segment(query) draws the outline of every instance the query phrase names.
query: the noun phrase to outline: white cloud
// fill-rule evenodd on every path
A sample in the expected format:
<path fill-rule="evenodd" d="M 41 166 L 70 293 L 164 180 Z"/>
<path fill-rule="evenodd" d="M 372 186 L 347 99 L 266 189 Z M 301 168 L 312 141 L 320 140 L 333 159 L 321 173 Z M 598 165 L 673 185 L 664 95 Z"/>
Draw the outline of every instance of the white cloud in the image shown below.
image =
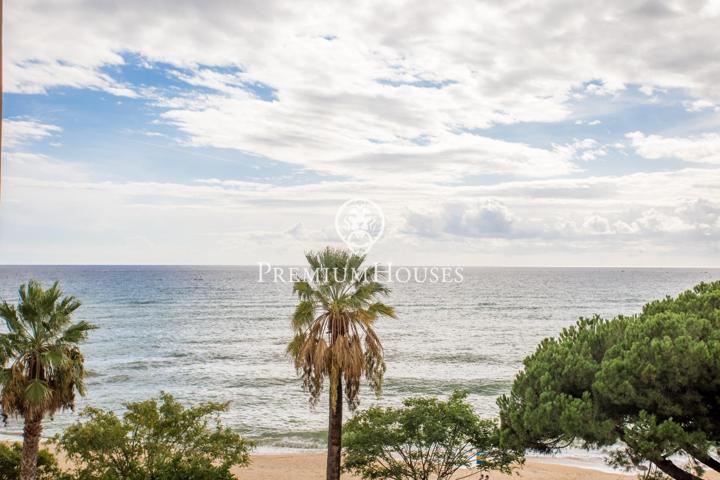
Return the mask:
<path fill-rule="evenodd" d="M 4 176 L 15 178 L 33 179 L 29 181 L 58 181 L 77 182 L 90 180 L 91 176 L 89 171 L 83 167 L 56 160 L 46 155 L 24 152 L 13 151 L 4 153 L 3 159 L 6 163 L 3 167 Z M 10 195 L 6 195 L 4 201 L 11 201 Z M 9 182 L 12 189 L 15 182 Z"/>
<path fill-rule="evenodd" d="M 687 111 L 692 112 L 698 112 L 703 110 L 712 108 L 716 109 L 718 108 L 713 102 L 706 100 L 701 99 L 699 100 L 689 101 L 684 103 Z"/>
<path fill-rule="evenodd" d="M 672 7 L 651 8 L 645 1 L 608 1 L 598 5 L 560 2 L 464 2 L 413 9 L 411 1 L 373 2 L 349 6 L 343 2 L 195 2 L 188 0 L 150 3 L 130 0 L 120 5 L 81 0 L 61 2 L 13 0 L 6 10 L 8 34 L 16 43 L 8 52 L 11 67 L 26 70 L 29 76 L 18 83 L 44 88 L 54 84 L 100 86 L 103 65 L 118 65 L 124 61 L 118 52 L 133 51 L 152 59 L 185 66 L 198 65 L 243 65 L 247 78 L 278 86 L 281 96 L 300 93 L 298 89 L 286 90 L 300 79 L 314 91 L 334 92 L 352 85 L 365 86 L 376 79 L 404 82 L 456 80 L 454 95 L 440 97 L 468 102 L 472 116 L 491 114 L 501 117 L 553 116 L 565 111 L 554 106 L 566 98 L 565 90 L 586 81 L 585 91 L 616 91 L 627 83 L 692 90 L 699 97 L 718 98 L 716 69 L 707 60 L 716 57 L 717 34 L 713 3 L 679 2 Z M 512 106 L 511 94 L 517 95 L 517 108 L 501 108 L 492 113 L 493 101 L 487 99 L 486 112 L 475 111 L 479 98 L 504 98 L 507 107 Z M 45 69 L 48 64 L 69 67 L 54 74 L 32 78 L 33 62 Z M 628 42 L 633 42 L 633 62 L 626 60 Z M 86 68 L 99 79 L 76 73 L 75 68 Z M 547 111 L 522 111 L 532 104 Z M 148 21 L 162 17 L 162 29 Z M 520 7 L 524 21 L 517 21 Z"/>
<path fill-rule="evenodd" d="M 91 171 L 46 157 L 18 153 L 7 157 L 3 194 L 4 213 L 0 217 L 0 262 L 133 263 L 212 263 L 297 262 L 306 249 L 338 242 L 333 227 L 336 208 L 352 196 L 371 198 L 385 210 L 387 232 L 372 252 L 382 261 L 426 263 L 430 260 L 476 264 L 579 263 L 596 264 L 602 259 L 621 264 L 668 264 L 668 255 L 674 252 L 673 263 L 710 265 L 720 249 L 720 190 L 720 169 L 686 169 L 678 171 L 600 177 L 512 181 L 490 185 L 464 186 L 347 181 L 282 186 L 256 182 L 208 179 L 192 183 L 107 181 L 98 178 Z M 43 243 L 43 238 L 53 238 L 52 244 Z"/>
<path fill-rule="evenodd" d="M 678 90 L 688 110 L 708 110 L 720 102 L 720 32 L 717 27 L 717 2 L 676 2 L 671 5 L 623 0 L 588 4 L 581 2 L 463 2 L 426 4 L 420 9 L 408 1 L 357 3 L 338 2 L 224 1 L 126 2 L 11 0 L 6 3 L 6 91 L 13 93 L 49 93 L 56 87 L 88 88 L 122 96 L 143 97 L 154 109 L 156 123 L 172 124 L 185 134 L 189 145 L 229 148 L 342 177 L 291 187 L 244 180 L 204 179 L 193 182 L 155 182 L 109 178 L 98 168 L 82 167 L 18 148 L 61 133 L 55 126 L 21 118 L 6 123 L 6 145 L 13 148 L 4 171 L 3 214 L 0 218 L 0 261 L 126 262 L 175 263 L 189 260 L 204 263 L 251 263 L 260 259 L 292 263 L 312 244 L 331 242 L 334 209 L 353 194 L 375 199 L 387 213 L 388 231 L 376 248 L 398 262 L 427 261 L 428 255 L 470 263 L 512 263 L 502 253 L 552 260 L 580 250 L 591 263 L 608 258 L 662 264 L 669 251 L 700 265 L 719 251 L 717 214 L 720 203 L 719 135 L 669 137 L 633 132 L 629 142 L 643 158 L 679 158 L 696 166 L 667 172 L 591 175 L 594 160 L 615 154 L 624 145 L 585 138 L 549 145 L 539 142 L 501 140 L 483 129 L 497 125 L 582 119 L 580 125 L 613 124 L 614 101 L 631 96 L 629 85 L 639 85 L 645 102 Z M 129 60 L 189 83 L 193 89 L 167 89 L 154 85 L 127 84 L 116 72 Z M 50 237 L 54 244 L 32 243 Z"/>
<path fill-rule="evenodd" d="M 469 175 L 490 174 L 506 174 L 526 176 L 551 176 L 567 174 L 577 169 L 572 162 L 573 150 L 535 148 L 522 144 L 493 139 L 468 133 L 447 131 L 442 125 L 437 125 L 428 117 L 408 111 L 390 119 L 383 108 L 381 99 L 371 101 L 367 108 L 347 109 L 339 105 L 328 105 L 315 113 L 316 118 L 309 124 L 307 118 L 281 102 L 264 102 L 247 96 L 242 101 L 217 98 L 213 107 L 199 110 L 170 110 L 163 117 L 191 135 L 194 145 L 239 149 L 288 163 L 301 165 L 319 171 L 362 178 L 375 178 L 379 175 L 395 175 L 405 177 L 425 176 L 440 181 L 456 179 Z M 254 115 L 238 116 L 234 112 L 253 111 Z M 353 102 L 352 97 L 337 102 Z M 255 105 L 245 107 L 245 102 Z"/>
<path fill-rule="evenodd" d="M 443 182 L 478 173 L 552 177 L 576 171 L 570 160 L 552 151 L 460 133 L 497 124 L 559 121 L 571 116 L 568 101 L 578 95 L 614 95 L 630 83 L 642 85 L 645 92 L 679 87 L 694 97 L 693 106 L 720 101 L 718 55 L 719 35 L 712 7 L 688 2 L 650 8 L 645 2 L 609 1 L 599 5 L 559 2 L 458 3 L 417 8 L 405 1 L 346 4 L 342 2 L 191 2 L 144 2 L 130 0 L 119 5 L 79 0 L 71 2 L 13 1 L 7 7 L 7 35 L 14 44 L 8 51 L 6 81 L 9 92 L 43 92 L 55 86 L 101 89 L 117 95 L 150 95 L 165 111 L 163 118 L 189 135 L 192 144 L 236 149 L 327 172 L 364 177 L 371 172 L 423 171 Z M 177 75 L 194 86 L 211 88 L 216 92 L 167 98 L 165 93 L 115 81 L 107 67 L 124 65 L 126 52 L 138 56 L 152 68 L 154 60 L 186 69 Z M 263 85 L 274 90 L 274 102 L 261 101 L 251 86 Z M 239 72 L 211 69 L 207 65 L 238 66 Z M 603 152 L 587 152 L 581 160 L 593 160 Z M 627 44 L 633 43 L 633 62 L 627 61 Z M 162 29 L 148 20 L 162 18 Z M 523 21 L 516 21 L 521 8 Z"/>
<path fill-rule="evenodd" d="M 3 119 L 3 147 L 10 148 L 14 148 L 27 143 L 50 137 L 62 131 L 58 126 L 46 124 L 31 120 L 11 119 Z"/>
<path fill-rule="evenodd" d="M 114 95 L 130 97 L 136 97 L 137 93 L 130 87 L 120 84 L 109 76 L 89 66 L 69 64 L 58 60 L 41 61 L 20 60 L 9 65 L 7 74 L 10 80 L 7 89 L 9 93 L 40 94 L 47 93 L 52 87 L 63 87 L 86 88 L 105 91 Z"/>
<path fill-rule="evenodd" d="M 607 145 L 600 145 L 596 140 L 589 138 L 579 140 L 575 140 L 571 143 L 560 146 L 556 146 L 556 150 L 565 152 L 570 158 L 574 158 L 586 162 L 591 161 L 603 156 L 607 155 L 608 147 Z"/>
<path fill-rule="evenodd" d="M 443 234 L 477 237 L 501 237 L 511 234 L 513 227 L 513 218 L 505 205 L 493 199 L 490 199 L 479 203 L 470 205 L 465 205 L 454 203 L 445 204 L 441 209 L 431 213 L 408 212 L 406 219 L 406 231 L 417 235 L 434 237 Z"/>
<path fill-rule="evenodd" d="M 592 234 L 608 234 L 612 232 L 610 222 L 606 218 L 596 215 L 591 215 L 584 220 L 582 225 L 583 229 L 588 231 Z"/>
<path fill-rule="evenodd" d="M 587 213 L 582 209 L 570 209 L 563 213 L 556 212 L 542 217 L 533 216 L 526 207 L 520 206 L 512 213 L 506 204 L 494 199 L 489 199 L 482 202 L 452 203 L 421 213 L 410 210 L 405 215 L 405 233 L 422 237 L 447 240 L 460 237 L 470 237 L 476 239 L 490 238 L 512 240 L 526 240 L 573 241 L 581 244 L 603 237 L 618 244 L 629 242 L 642 242 L 648 245 L 693 240 L 709 240 L 720 241 L 720 202 L 715 203 L 702 198 L 686 202 L 679 208 L 628 208 L 624 210 L 606 206 L 601 213 Z"/>
<path fill-rule="evenodd" d="M 714 203 L 705 199 L 702 198 L 687 202 L 675 210 L 675 214 L 687 224 L 692 225 L 706 237 L 717 236 L 717 232 L 720 232 L 720 203 Z"/>
<path fill-rule="evenodd" d="M 671 158 L 677 158 L 689 162 L 716 164 L 720 162 L 720 134 L 714 133 L 707 133 L 702 135 L 690 137 L 666 137 L 659 135 L 646 135 L 638 131 L 626 134 L 631 139 L 632 145 L 640 156 L 650 159 Z"/>
<path fill-rule="evenodd" d="M 720 16 L 720 0 L 707 0 L 701 11 L 701 14 L 710 18 L 714 18 Z"/>

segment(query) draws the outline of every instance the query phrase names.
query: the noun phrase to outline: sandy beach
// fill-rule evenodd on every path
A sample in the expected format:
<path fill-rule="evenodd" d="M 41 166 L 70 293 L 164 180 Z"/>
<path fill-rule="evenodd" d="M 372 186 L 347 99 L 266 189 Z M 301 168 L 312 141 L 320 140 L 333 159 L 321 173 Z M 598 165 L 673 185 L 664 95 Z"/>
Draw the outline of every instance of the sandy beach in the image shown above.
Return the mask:
<path fill-rule="evenodd" d="M 323 480 L 325 470 L 325 455 L 321 453 L 301 453 L 297 454 L 257 454 L 252 456 L 252 465 L 247 468 L 238 469 L 234 472 L 240 480 Z M 515 474 L 509 476 L 496 472 L 489 472 L 490 480 L 510 480 L 514 478 L 540 480 L 629 480 L 637 477 L 632 474 L 625 474 L 621 472 L 605 472 L 589 468 L 584 468 L 559 464 L 563 459 L 559 458 L 547 461 L 529 458 L 523 468 L 516 470 Z M 703 477 L 709 480 L 720 480 L 720 475 L 714 472 L 709 472 Z M 346 480 L 360 480 L 356 476 L 345 474 L 341 477 Z M 453 478 L 459 478 L 467 475 L 467 471 L 462 471 Z M 477 480 L 478 476 L 474 475 L 472 479 Z"/>
<path fill-rule="evenodd" d="M 252 462 L 249 467 L 235 468 L 233 472 L 239 480 L 322 480 L 325 476 L 325 469 L 326 457 L 324 453 L 259 453 L 252 455 Z M 509 480 L 513 478 L 545 480 L 628 480 L 635 477 L 618 473 L 607 473 L 587 468 L 574 467 L 530 459 L 522 469 L 517 470 L 513 476 L 509 476 L 496 472 L 489 472 L 490 480 Z M 61 468 L 68 468 L 69 464 L 62 454 L 58 455 L 54 445 L 43 442 L 42 448 L 46 448 L 56 454 Z M 345 480 L 359 480 L 359 477 L 344 473 L 341 477 Z M 720 476 L 707 476 L 708 479 L 720 480 Z M 456 475 L 456 478 L 463 477 L 467 472 Z M 0 442 L 11 443 L 9 439 L 4 439 Z M 477 480 L 477 476 L 473 476 L 472 479 Z"/>
<path fill-rule="evenodd" d="M 307 454 L 257 454 L 252 456 L 252 463 L 250 467 L 235 470 L 238 478 L 242 480 L 320 480 L 324 478 L 325 460 L 325 455 L 320 453 L 309 453 Z M 565 466 L 533 460 L 528 460 L 523 469 L 517 471 L 516 475 L 508 476 L 495 472 L 489 472 L 490 480 L 496 480 L 516 478 L 542 480 L 603 480 L 620 479 L 627 480 L 635 477 L 618 473 L 607 473 L 589 469 Z M 348 480 L 359 480 L 356 476 L 345 474 L 341 478 Z M 459 478 L 467 474 L 466 470 L 455 476 Z"/>
<path fill-rule="evenodd" d="M 240 480 L 321 480 L 325 478 L 326 457 L 324 453 L 314 452 L 310 453 L 256 453 L 251 456 L 251 466 L 233 469 L 233 473 Z M 571 466 L 572 460 L 557 457 L 545 460 L 533 458 L 528 459 L 522 468 L 516 470 L 511 477 L 498 472 L 484 472 L 489 475 L 490 480 L 510 480 L 514 478 L 540 480 L 630 480 L 637 477 L 632 474 L 602 471 L 591 467 Z M 710 480 L 720 480 L 720 475 L 715 472 L 707 472 L 703 478 Z M 60 454 L 58 458 L 59 465 L 64 469 L 68 467 L 68 461 Z M 360 477 L 348 474 L 342 474 L 342 480 L 360 480 Z M 42 448 L 46 448 L 57 455 L 54 445 L 43 442 Z M 459 479 L 467 476 L 467 471 L 461 471 L 453 477 Z M 466 477 L 470 480 L 477 480 L 478 476 Z M 2 439 L 1 443 L 10 443 L 8 439 Z"/>

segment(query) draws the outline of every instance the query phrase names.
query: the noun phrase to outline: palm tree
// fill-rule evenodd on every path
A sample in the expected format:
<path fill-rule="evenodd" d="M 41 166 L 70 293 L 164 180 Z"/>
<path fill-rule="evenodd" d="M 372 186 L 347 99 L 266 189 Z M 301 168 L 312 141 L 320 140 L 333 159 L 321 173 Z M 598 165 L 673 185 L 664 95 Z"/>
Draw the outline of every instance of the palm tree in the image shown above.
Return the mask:
<path fill-rule="evenodd" d="M 359 404 L 359 390 L 361 378 L 365 377 L 372 388 L 379 394 L 385 369 L 382 345 L 374 329 L 374 322 L 379 316 L 396 317 L 393 308 L 381 303 L 377 298 L 389 294 L 389 289 L 377 281 L 378 273 L 374 267 L 361 268 L 366 256 L 353 254 L 347 251 L 329 248 L 319 252 L 311 252 L 305 255 L 313 273 L 309 280 L 295 281 L 293 292 L 298 294 L 299 302 L 291 319 L 295 335 L 288 347 L 298 373 L 302 376 L 304 388 L 309 392 L 312 406 L 316 405 L 321 394 L 325 377 L 330 380 L 327 472 L 326 480 L 338 480 L 340 476 L 343 388 L 349 408 L 353 410 Z"/>
<path fill-rule="evenodd" d="M 83 321 L 71 324 L 71 316 L 81 303 L 70 295 L 61 299 L 62 293 L 56 281 L 51 288 L 44 290 L 39 282 L 32 280 L 26 285 L 22 285 L 19 290 L 19 302 L 17 308 L 4 301 L 0 306 L 0 316 L 5 322 L 8 332 L 0 334 L 0 403 L 4 419 L 11 416 L 24 418 L 23 447 L 21 465 L 21 480 L 32 480 L 36 478 L 37 458 L 43 417 L 62 409 L 74 408 L 75 392 L 84 395 L 84 360 L 78 345 L 95 326 Z"/>

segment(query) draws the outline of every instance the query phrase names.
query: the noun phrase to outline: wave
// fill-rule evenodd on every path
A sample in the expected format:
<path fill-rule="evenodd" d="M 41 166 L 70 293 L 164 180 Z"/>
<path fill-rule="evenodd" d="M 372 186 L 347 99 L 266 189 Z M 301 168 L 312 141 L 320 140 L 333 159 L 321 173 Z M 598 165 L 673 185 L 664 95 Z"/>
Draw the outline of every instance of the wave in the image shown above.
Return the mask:
<path fill-rule="evenodd" d="M 496 396 L 508 392 L 512 384 L 512 381 L 504 380 L 474 380 L 452 379 L 445 380 L 437 379 L 399 378 L 387 378 L 383 386 L 383 391 L 404 395 L 446 395 L 458 390 L 462 390 L 466 391 L 470 394 L 482 396 Z"/>
<path fill-rule="evenodd" d="M 110 384 L 124 383 L 130 381 L 132 377 L 124 374 L 115 375 L 104 378 L 102 380 L 95 382 L 90 382 L 91 384 L 95 383 Z"/>
<path fill-rule="evenodd" d="M 130 300 L 125 303 L 128 305 L 152 305 L 164 303 L 161 300 L 157 299 L 148 299 L 146 300 Z"/>
<path fill-rule="evenodd" d="M 499 358 L 498 355 L 490 355 L 486 354 L 469 352 L 445 353 L 419 353 L 402 352 L 388 354 L 386 358 L 388 362 L 399 361 L 417 360 L 425 362 L 440 364 L 485 364 L 502 365 L 506 364 L 506 360 Z"/>
<path fill-rule="evenodd" d="M 231 383 L 227 386 L 231 388 L 252 387 L 258 389 L 270 388 L 272 387 L 294 385 L 301 385 L 301 381 L 296 378 L 270 377 L 256 377 L 258 378 L 250 377 L 252 378 L 243 379 Z"/>
<path fill-rule="evenodd" d="M 261 433 L 254 435 L 248 435 L 248 438 L 257 442 L 258 446 L 265 447 L 283 448 L 292 449 L 317 449 L 326 447 L 327 443 L 327 430 L 302 431 L 290 431 L 282 432 L 274 431 Z"/>
<path fill-rule="evenodd" d="M 166 355 L 166 357 L 171 358 L 183 358 L 195 356 L 192 352 L 171 352 Z"/>

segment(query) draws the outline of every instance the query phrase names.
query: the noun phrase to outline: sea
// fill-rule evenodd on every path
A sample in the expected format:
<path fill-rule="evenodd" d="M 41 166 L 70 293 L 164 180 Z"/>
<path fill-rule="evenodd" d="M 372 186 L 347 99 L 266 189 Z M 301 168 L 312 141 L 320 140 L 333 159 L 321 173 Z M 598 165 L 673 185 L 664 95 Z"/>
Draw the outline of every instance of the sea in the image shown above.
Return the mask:
<path fill-rule="evenodd" d="M 221 417 L 227 425 L 258 442 L 260 449 L 277 450 L 315 449 L 324 446 L 327 418 L 326 397 L 313 409 L 285 349 L 292 335 L 289 320 L 296 302 L 290 283 L 259 281 L 259 266 L 0 266 L 0 298 L 16 304 L 18 286 L 34 278 L 47 285 L 58 279 L 64 292 L 82 300 L 75 319 L 90 321 L 99 327 L 82 347 L 89 372 L 86 397 L 79 399 L 76 411 L 61 412 L 45 423 L 45 436 L 51 436 L 79 419 L 79 412 L 87 405 L 123 413 L 124 403 L 143 400 L 167 391 L 188 405 L 203 401 L 230 402 L 229 411 Z M 497 414 L 496 397 L 508 392 L 525 356 L 533 352 L 542 338 L 556 336 L 580 317 L 598 314 L 607 318 L 638 313 L 646 302 L 688 290 L 701 281 L 720 280 L 720 269 L 641 268 L 464 268 L 460 283 L 394 282 L 386 302 L 396 308 L 398 319 L 380 319 L 376 326 L 384 345 L 387 367 L 383 389 L 379 398 L 366 386 L 361 391 L 361 409 L 375 404 L 398 405 L 405 398 L 415 396 L 445 396 L 458 389 L 467 390 L 470 402 L 482 416 L 492 417 Z M 0 431 L 3 436 L 16 436 L 23 430 L 21 424 L 11 419 Z"/>

